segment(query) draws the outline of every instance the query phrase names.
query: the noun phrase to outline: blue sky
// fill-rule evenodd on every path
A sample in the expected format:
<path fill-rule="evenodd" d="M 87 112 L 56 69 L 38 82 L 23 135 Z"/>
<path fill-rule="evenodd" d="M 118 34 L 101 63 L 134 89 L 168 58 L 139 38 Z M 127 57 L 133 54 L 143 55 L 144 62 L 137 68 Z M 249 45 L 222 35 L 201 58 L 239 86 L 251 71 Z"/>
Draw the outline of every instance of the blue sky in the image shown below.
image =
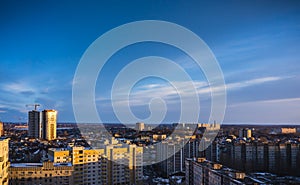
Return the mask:
<path fill-rule="evenodd" d="M 100 36 L 111 29 L 129 22 L 143 20 L 160 20 L 169 21 L 188 28 L 204 40 L 214 53 L 223 71 L 227 87 L 227 106 L 224 123 L 300 123 L 300 1 L 242 1 L 210 2 L 203 3 L 196 1 L 114 1 L 107 3 L 92 1 L 0 1 L 0 120 L 5 121 L 26 121 L 28 108 L 24 105 L 36 102 L 42 105 L 41 109 L 55 109 L 59 110 L 58 121 L 74 122 L 74 117 L 72 107 L 72 82 L 77 65 L 82 55 L 91 43 Z M 118 122 L 110 104 L 110 91 L 113 80 L 118 73 L 125 65 L 138 58 L 153 55 L 166 57 L 175 61 L 188 71 L 195 83 L 199 92 L 201 103 L 200 121 L 206 123 L 210 108 L 209 90 L 201 70 L 196 68 L 192 61 L 177 49 L 163 44 L 155 43 L 141 43 L 124 48 L 115 54 L 108 62 L 99 76 L 96 88 L 96 102 L 99 113 L 105 122 Z M 153 77 L 137 83 L 132 92 L 131 107 L 137 117 L 142 118 L 149 116 L 148 101 L 154 97 L 162 97 L 166 99 L 168 111 L 164 122 L 176 122 L 180 109 L 179 103 L 168 98 L 173 95 L 172 88 L 164 81 Z"/>

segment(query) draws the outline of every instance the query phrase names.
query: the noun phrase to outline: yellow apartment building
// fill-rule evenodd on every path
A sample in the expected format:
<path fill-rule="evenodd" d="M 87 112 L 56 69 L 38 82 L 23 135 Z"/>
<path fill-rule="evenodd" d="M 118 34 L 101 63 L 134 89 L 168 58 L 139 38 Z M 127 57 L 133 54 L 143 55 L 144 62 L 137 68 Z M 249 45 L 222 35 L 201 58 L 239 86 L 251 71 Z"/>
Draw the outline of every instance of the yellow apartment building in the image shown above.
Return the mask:
<path fill-rule="evenodd" d="M 35 185 L 39 184 L 48 185 L 58 184 L 63 185 L 69 185 L 74 184 L 73 177 L 74 169 L 71 163 L 61 164 L 50 162 L 45 162 L 41 163 L 15 163 L 10 165 L 9 172 L 9 177 L 10 185 Z"/>
<path fill-rule="evenodd" d="M 3 138 L 0 137 L 0 183 L 3 185 L 8 185 L 8 180 L 9 170 L 8 172 L 9 166 L 9 139 Z"/>

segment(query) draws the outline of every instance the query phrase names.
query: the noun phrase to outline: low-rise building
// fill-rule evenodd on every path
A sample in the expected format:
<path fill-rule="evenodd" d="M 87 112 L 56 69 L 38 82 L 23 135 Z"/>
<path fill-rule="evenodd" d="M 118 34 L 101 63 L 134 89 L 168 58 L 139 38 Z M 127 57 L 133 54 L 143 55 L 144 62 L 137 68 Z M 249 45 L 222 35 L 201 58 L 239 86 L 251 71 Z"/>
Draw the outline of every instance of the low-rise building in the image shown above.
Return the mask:
<path fill-rule="evenodd" d="M 296 128 L 281 128 L 281 133 L 284 134 L 289 134 L 296 133 L 297 132 Z"/>
<path fill-rule="evenodd" d="M 63 164 L 55 163 L 51 162 L 47 161 L 49 162 L 37 163 L 13 163 L 10 165 L 9 172 L 9 184 L 12 185 L 38 185 L 36 184 L 51 185 L 56 184 L 67 185 L 74 184 L 73 179 L 73 175 L 74 169 L 71 163 Z"/>

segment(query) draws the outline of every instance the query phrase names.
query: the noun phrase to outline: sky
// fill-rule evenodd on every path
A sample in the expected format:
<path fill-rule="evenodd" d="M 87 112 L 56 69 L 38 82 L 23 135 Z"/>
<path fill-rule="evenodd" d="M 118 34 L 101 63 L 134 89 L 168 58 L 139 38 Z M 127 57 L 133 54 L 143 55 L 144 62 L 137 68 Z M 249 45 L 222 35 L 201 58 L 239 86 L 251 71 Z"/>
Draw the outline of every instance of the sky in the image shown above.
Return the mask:
<path fill-rule="evenodd" d="M 227 90 L 227 106 L 225 114 L 224 123 L 281 123 L 300 124 L 300 1 L 214 1 L 210 2 L 188 1 L 115 1 L 106 2 L 95 1 L 0 1 L 0 120 L 7 122 L 27 122 L 27 112 L 32 108 L 24 105 L 35 103 L 41 104 L 40 110 L 47 109 L 58 109 L 58 122 L 75 122 L 72 106 L 72 89 L 74 74 L 82 56 L 91 43 L 99 37 L 110 30 L 121 25 L 135 21 L 150 20 L 159 20 L 171 22 L 182 26 L 197 34 L 208 46 L 214 54 L 223 72 Z M 95 100 L 98 112 L 103 122 L 119 122 L 111 105 L 111 92 L 112 84 L 118 73 L 127 65 L 135 59 L 148 56 L 160 56 L 170 59 L 178 64 L 188 72 L 194 83 L 200 98 L 201 109 L 199 122 L 207 122 L 210 111 L 210 90 L 206 79 L 202 72 L 189 57 L 177 48 L 162 43 L 146 42 L 131 45 L 116 52 L 107 62 L 98 77 L 95 91 L 96 95 Z M 149 103 L 153 97 L 165 99 L 167 110 L 164 122 L 177 122 L 180 112 L 180 100 L 173 88 L 168 81 L 153 77 L 149 77 L 140 81 L 131 89 L 130 100 L 131 111 L 140 119 L 145 119 L 150 116 Z"/>

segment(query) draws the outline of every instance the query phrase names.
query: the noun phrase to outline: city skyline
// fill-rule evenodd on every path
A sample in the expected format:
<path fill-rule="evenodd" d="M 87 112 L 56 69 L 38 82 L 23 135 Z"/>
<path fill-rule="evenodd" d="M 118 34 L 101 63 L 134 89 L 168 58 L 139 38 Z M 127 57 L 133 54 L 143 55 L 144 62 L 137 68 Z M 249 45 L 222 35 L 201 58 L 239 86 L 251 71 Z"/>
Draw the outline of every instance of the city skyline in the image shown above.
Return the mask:
<path fill-rule="evenodd" d="M 300 98 L 299 93 L 300 67 L 299 62 L 300 34 L 300 3 L 296 1 L 233 2 L 229 3 L 223 2 L 217 3 L 182 2 L 178 3 L 164 2 L 134 2 L 132 6 L 127 2 L 117 2 L 118 6 L 114 4 L 96 2 L 92 1 L 88 4 L 80 1 L 74 2 L 65 1 L 59 4 L 48 1 L 43 2 L 34 1 L 13 3 L 1 1 L 0 22 L 3 28 L 0 32 L 0 99 L 0 120 L 6 122 L 26 122 L 27 112 L 31 109 L 24 107 L 28 103 L 41 103 L 40 109 L 58 109 L 58 122 L 75 122 L 72 107 L 72 91 L 73 77 L 78 63 L 84 52 L 93 41 L 106 32 L 120 25 L 134 21 L 143 20 L 162 20 L 172 22 L 183 26 L 191 30 L 204 40 L 211 49 L 218 61 L 223 72 L 227 88 L 227 109 L 225 115 L 224 123 L 286 123 L 291 124 L 300 122 Z M 156 43 L 142 43 L 132 45 L 121 50 L 114 55 L 99 74 L 96 89 L 96 102 L 99 113 L 105 122 L 118 122 L 110 103 L 110 95 L 111 85 L 115 77 L 122 68 L 133 60 L 150 55 L 162 56 L 171 59 L 183 67 L 191 75 L 200 97 L 201 109 L 199 122 L 206 122 L 210 107 L 209 88 L 205 77 L 189 57 L 179 50 L 167 45 Z M 176 122 L 178 111 L 178 98 L 173 101 L 173 88 L 163 80 L 155 78 L 147 78 L 137 84 L 132 90 L 131 109 L 138 117 L 145 118 L 149 116 L 148 103 L 154 96 L 166 98 L 169 107 L 165 122 Z"/>

